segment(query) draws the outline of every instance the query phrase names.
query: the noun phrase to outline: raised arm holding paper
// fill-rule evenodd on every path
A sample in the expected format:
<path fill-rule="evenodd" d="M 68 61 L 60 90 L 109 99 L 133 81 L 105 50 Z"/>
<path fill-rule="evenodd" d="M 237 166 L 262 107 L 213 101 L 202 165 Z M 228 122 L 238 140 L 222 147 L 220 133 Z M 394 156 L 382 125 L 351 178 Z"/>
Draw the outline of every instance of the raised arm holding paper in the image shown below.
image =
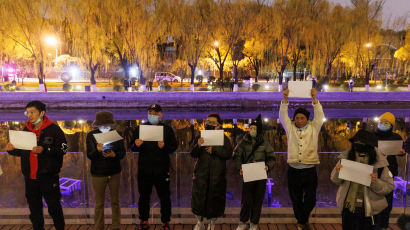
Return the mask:
<path fill-rule="evenodd" d="M 308 220 L 311 212 L 315 206 L 316 202 L 316 194 L 318 179 L 315 165 L 320 164 L 319 156 L 317 151 L 318 145 L 318 136 L 323 123 L 324 115 L 322 107 L 317 98 L 317 91 L 313 87 L 310 91 L 314 112 L 314 116 L 313 120 L 309 121 L 310 112 L 303 108 L 296 109 L 293 116 L 293 121 L 289 117 L 288 112 L 289 100 L 288 102 L 289 93 L 289 89 L 283 90 L 283 99 L 280 106 L 279 119 L 285 130 L 287 135 L 287 162 L 289 165 L 287 174 L 289 193 L 292 202 L 295 215 L 299 228 L 307 228 Z M 304 182 L 301 186 L 300 182 L 302 177 Z"/>

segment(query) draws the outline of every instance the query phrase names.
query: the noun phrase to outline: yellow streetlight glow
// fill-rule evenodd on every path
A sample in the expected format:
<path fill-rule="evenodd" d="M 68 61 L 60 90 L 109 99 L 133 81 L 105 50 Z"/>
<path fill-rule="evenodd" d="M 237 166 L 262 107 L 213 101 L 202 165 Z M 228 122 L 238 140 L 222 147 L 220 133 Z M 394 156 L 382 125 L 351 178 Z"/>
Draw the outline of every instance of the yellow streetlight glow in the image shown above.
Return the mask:
<path fill-rule="evenodd" d="M 364 45 L 368 48 L 369 48 L 373 45 L 371 43 L 367 43 Z"/>
<path fill-rule="evenodd" d="M 219 42 L 217 41 L 215 41 L 214 44 L 215 47 L 218 47 L 219 46 Z"/>
<path fill-rule="evenodd" d="M 45 41 L 47 44 L 47 45 L 56 47 L 58 43 L 58 41 L 56 37 L 52 36 L 47 36 L 46 38 L 45 36 Z"/>

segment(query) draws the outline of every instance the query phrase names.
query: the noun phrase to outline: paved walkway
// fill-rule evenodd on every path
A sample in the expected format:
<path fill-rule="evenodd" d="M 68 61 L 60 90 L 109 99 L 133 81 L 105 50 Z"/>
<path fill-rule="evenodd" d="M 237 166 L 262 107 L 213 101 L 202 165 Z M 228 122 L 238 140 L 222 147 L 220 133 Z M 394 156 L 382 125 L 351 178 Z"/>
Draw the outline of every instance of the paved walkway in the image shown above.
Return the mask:
<path fill-rule="evenodd" d="M 260 224 L 259 230 L 295 230 L 297 229 L 295 224 Z M 342 230 L 341 224 L 312 224 L 312 230 Z M 0 230 L 27 230 L 32 229 L 30 225 L 0 225 Z M 89 230 L 94 229 L 92 225 L 67 225 L 66 228 L 68 230 Z M 171 230 L 192 230 L 195 225 L 184 225 L 178 224 L 171 226 Z M 235 230 L 238 225 L 221 224 L 216 226 L 215 230 Z M 123 230 L 132 230 L 136 229 L 137 225 L 122 225 L 121 228 Z M 151 225 L 150 230 L 160 230 L 162 229 L 160 225 Z M 401 230 L 396 224 L 392 224 L 389 229 L 394 230 Z M 54 227 L 46 226 L 46 230 L 54 229 Z M 107 225 L 105 229 L 109 230 L 111 227 Z"/>

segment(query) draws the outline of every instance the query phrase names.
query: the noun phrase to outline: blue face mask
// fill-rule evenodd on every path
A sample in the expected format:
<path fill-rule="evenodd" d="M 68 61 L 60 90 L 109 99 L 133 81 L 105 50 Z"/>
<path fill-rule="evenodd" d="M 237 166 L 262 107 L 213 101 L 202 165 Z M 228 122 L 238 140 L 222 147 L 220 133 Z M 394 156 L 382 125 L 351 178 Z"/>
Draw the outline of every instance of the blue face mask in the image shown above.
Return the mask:
<path fill-rule="evenodd" d="M 158 124 L 159 122 L 159 116 L 155 115 L 150 115 L 149 113 L 148 118 L 149 123 L 153 124 L 154 125 Z"/>
<path fill-rule="evenodd" d="M 391 125 L 385 124 L 378 124 L 378 129 L 381 131 L 387 131 L 391 129 Z"/>

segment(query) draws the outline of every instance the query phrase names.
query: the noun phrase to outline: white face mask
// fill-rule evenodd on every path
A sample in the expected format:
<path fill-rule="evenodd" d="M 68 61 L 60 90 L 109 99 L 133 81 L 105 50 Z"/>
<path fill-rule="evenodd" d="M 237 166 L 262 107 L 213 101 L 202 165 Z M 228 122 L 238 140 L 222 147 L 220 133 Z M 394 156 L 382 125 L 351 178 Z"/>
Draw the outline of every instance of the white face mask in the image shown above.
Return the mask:
<path fill-rule="evenodd" d="M 42 119 L 41 118 L 40 116 L 36 121 L 31 124 L 35 125 L 41 122 Z"/>
<path fill-rule="evenodd" d="M 102 126 L 98 127 L 99 131 L 103 133 L 109 132 L 111 129 L 111 127 L 107 126 Z"/>

